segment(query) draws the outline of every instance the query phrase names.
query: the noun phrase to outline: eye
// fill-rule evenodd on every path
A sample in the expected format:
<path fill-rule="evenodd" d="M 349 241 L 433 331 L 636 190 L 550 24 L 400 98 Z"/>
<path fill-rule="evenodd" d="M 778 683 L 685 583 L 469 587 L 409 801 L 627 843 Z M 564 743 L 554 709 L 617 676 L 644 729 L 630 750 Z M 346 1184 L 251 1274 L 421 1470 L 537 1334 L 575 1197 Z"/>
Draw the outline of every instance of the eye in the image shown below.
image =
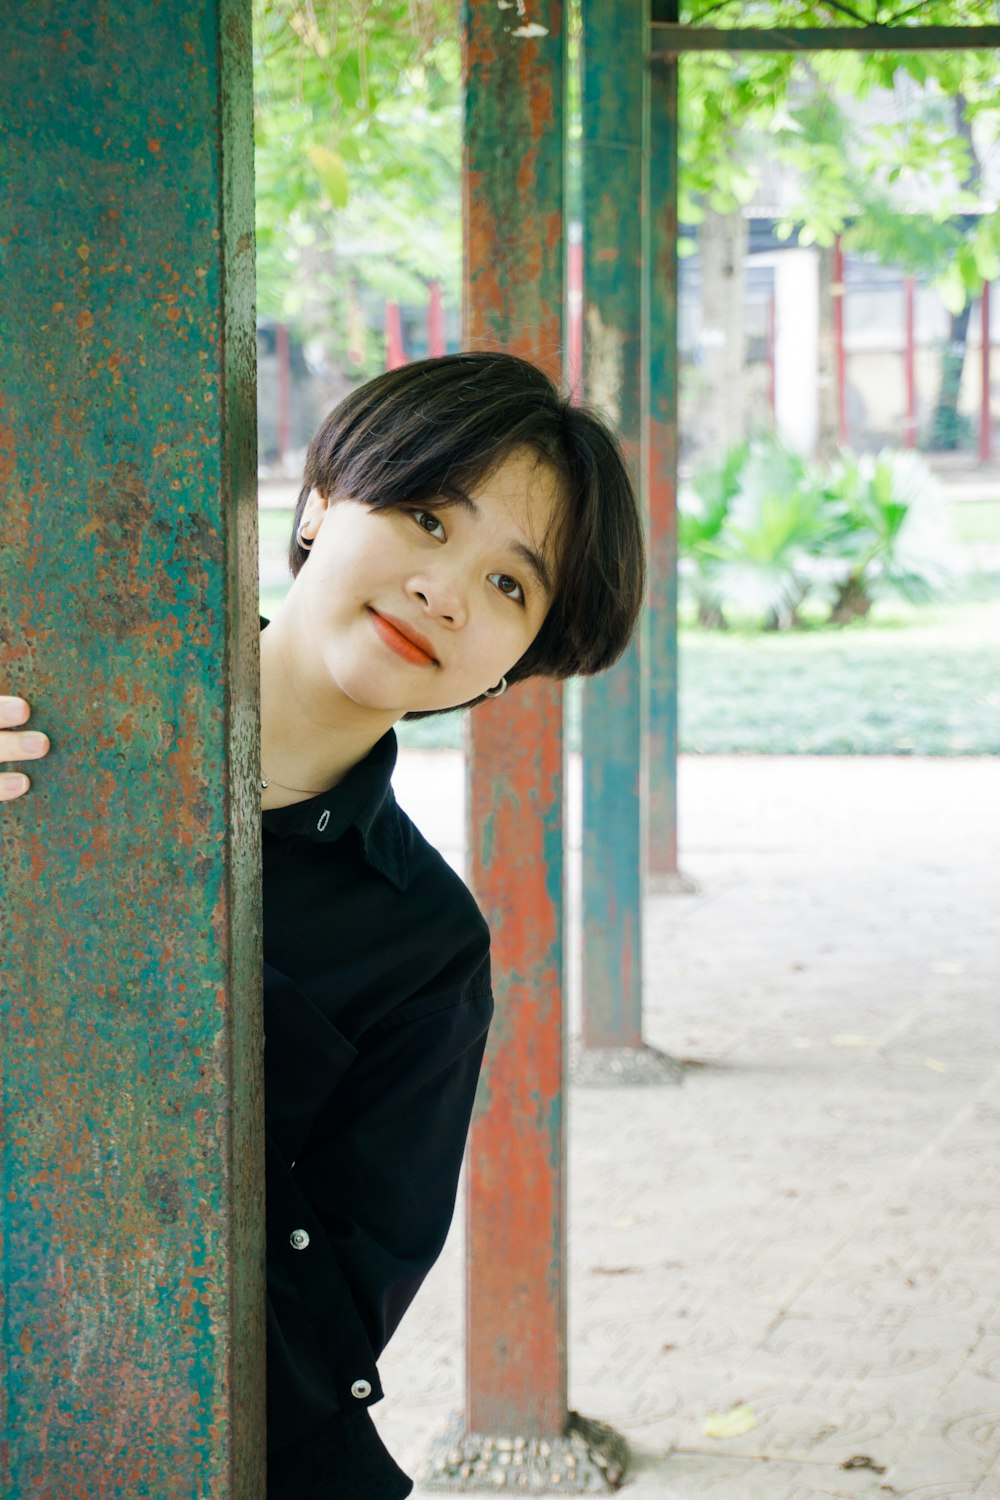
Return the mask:
<path fill-rule="evenodd" d="M 417 525 L 429 535 L 439 540 L 445 540 L 445 534 L 443 524 L 432 513 L 420 510 L 416 510 L 411 513 Z"/>
<path fill-rule="evenodd" d="M 508 575 L 500 573 L 491 573 L 488 577 L 495 585 L 499 592 L 523 605 L 525 601 L 524 591 L 516 579 Z"/>

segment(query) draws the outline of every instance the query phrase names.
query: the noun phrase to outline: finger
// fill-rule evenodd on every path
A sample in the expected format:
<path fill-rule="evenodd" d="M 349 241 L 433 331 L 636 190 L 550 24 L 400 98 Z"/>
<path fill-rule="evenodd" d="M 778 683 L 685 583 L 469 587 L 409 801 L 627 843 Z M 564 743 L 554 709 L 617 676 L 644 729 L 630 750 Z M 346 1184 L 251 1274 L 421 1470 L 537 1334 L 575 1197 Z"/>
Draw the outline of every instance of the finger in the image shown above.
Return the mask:
<path fill-rule="evenodd" d="M 2 773 L 0 777 L 0 801 L 11 801 L 24 794 L 30 787 L 29 777 L 20 773 Z"/>
<path fill-rule="evenodd" d="M 4 726 L 21 724 L 29 717 L 30 711 L 29 706 L 26 701 L 16 696 L 0 695 L 0 725 Z"/>
<path fill-rule="evenodd" d="M 9 762 L 24 759 L 32 759 L 44 757 L 50 749 L 49 737 L 40 731 L 28 731 L 20 733 L 0 732 L 0 762 Z"/>

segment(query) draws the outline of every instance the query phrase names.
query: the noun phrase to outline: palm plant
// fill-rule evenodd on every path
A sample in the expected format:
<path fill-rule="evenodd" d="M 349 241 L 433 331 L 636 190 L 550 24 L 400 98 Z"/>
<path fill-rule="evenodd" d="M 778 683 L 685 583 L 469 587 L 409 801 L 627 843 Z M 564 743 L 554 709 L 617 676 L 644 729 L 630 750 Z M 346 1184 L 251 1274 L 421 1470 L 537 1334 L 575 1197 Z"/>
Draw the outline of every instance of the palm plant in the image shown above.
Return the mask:
<path fill-rule="evenodd" d="M 940 497 L 926 464 L 914 453 L 885 451 L 876 456 L 843 454 L 832 475 L 771 438 L 760 437 L 733 447 L 721 464 L 701 469 L 681 498 L 678 541 L 701 625 L 724 627 L 733 618 L 752 620 L 769 629 L 786 629 L 799 623 L 799 608 L 810 591 L 830 601 L 830 624 L 867 616 L 878 593 L 892 591 L 916 603 L 927 601 L 947 581 L 949 544 Z"/>
<path fill-rule="evenodd" d="M 691 488 L 682 490 L 679 497 L 678 522 L 678 541 L 681 558 L 687 560 L 691 593 L 696 604 L 698 624 L 724 629 L 726 624 L 719 578 L 719 539 L 725 526 L 731 504 L 739 492 L 741 472 L 749 454 L 749 443 L 743 442 L 731 448 L 720 465 L 702 467 L 694 474 Z"/>
<path fill-rule="evenodd" d="M 943 505 L 932 474 L 916 453 L 884 450 L 876 456 L 843 455 L 839 469 L 830 482 L 831 494 L 839 503 L 846 526 L 839 548 L 848 570 L 837 579 L 830 617 L 833 624 L 867 616 L 878 593 L 893 592 L 916 604 L 928 601 L 949 579 L 948 554 L 950 545 L 944 519 Z"/>
<path fill-rule="evenodd" d="M 798 623 L 798 609 L 814 581 L 813 561 L 842 527 L 837 508 L 831 505 L 821 476 L 805 460 L 770 437 L 753 440 L 739 476 L 739 488 L 728 508 L 725 524 L 712 547 L 718 563 L 717 584 L 728 608 L 761 621 L 767 629 L 785 629 Z"/>

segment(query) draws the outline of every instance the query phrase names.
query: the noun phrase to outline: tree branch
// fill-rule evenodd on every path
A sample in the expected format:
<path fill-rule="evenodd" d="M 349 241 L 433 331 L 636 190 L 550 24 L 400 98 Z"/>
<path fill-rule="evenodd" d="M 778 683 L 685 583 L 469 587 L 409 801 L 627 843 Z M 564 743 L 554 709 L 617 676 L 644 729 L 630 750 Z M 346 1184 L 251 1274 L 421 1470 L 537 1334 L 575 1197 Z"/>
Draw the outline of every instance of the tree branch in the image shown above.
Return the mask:
<path fill-rule="evenodd" d="M 849 16 L 860 24 L 867 27 L 873 24 L 872 20 L 845 4 L 840 0 L 821 0 L 824 6 L 836 12 Z"/>

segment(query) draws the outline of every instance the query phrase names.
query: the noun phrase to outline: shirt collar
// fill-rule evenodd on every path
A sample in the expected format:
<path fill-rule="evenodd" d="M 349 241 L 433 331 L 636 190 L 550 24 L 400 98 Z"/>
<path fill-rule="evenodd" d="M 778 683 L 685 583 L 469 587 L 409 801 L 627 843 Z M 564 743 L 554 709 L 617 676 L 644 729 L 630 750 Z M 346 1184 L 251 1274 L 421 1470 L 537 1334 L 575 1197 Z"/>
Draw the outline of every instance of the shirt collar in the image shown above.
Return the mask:
<path fill-rule="evenodd" d="M 408 875 L 400 813 L 390 784 L 397 757 L 397 739 L 391 728 L 334 788 L 298 803 L 262 811 L 262 826 L 268 832 L 283 838 L 296 837 L 319 843 L 333 843 L 352 826 L 357 828 L 366 861 L 400 890 L 407 889 Z M 269 622 L 261 616 L 261 630 Z"/>

